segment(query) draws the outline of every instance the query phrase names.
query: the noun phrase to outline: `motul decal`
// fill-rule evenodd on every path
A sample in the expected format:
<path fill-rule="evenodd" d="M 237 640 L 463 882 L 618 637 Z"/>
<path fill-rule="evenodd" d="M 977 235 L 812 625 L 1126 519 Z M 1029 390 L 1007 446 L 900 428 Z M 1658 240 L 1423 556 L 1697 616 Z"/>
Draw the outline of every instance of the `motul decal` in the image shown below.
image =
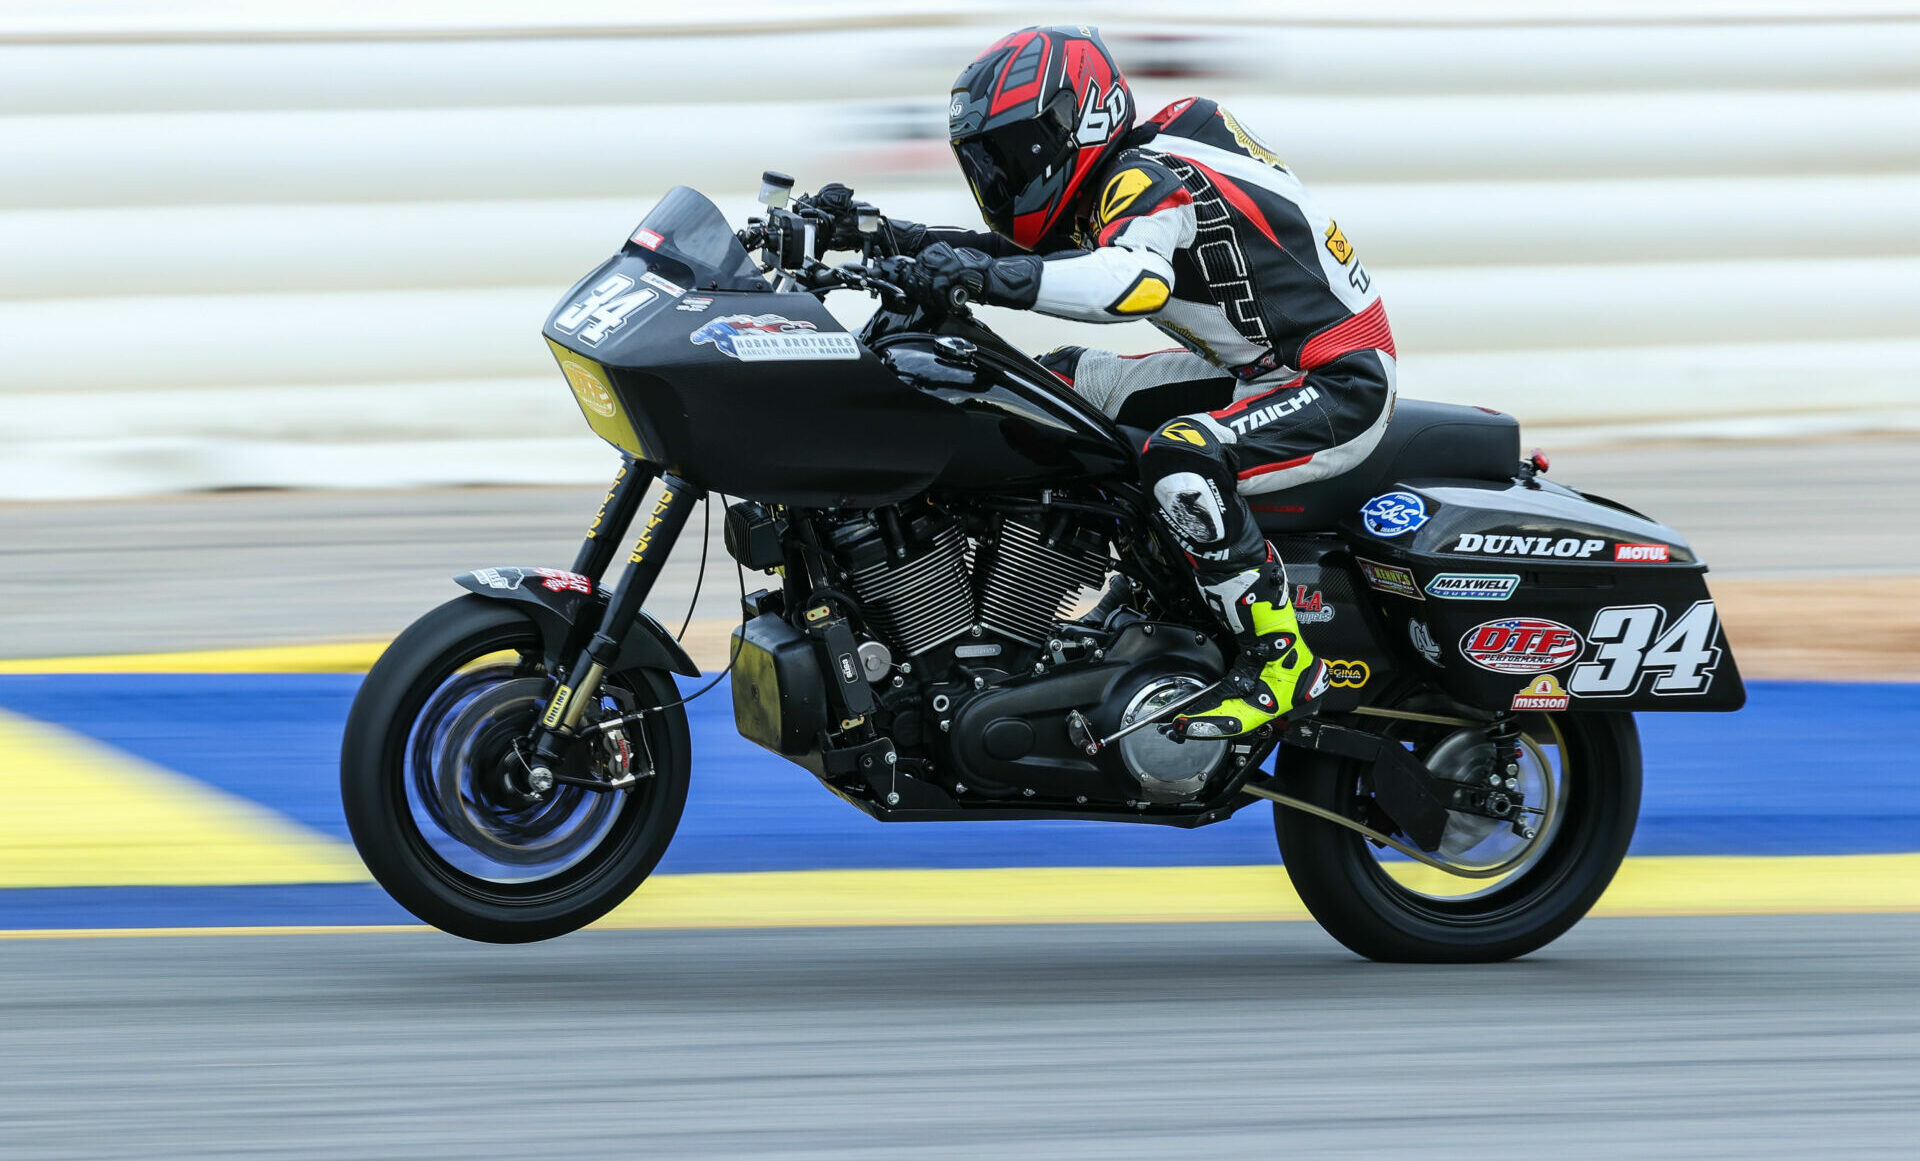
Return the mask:
<path fill-rule="evenodd" d="M 1553 621 L 1535 618 L 1508 618 L 1487 622 L 1470 630 L 1461 638 L 1459 651 L 1476 665 L 1494 672 L 1514 674 L 1536 674 L 1564 667 L 1577 659 L 1585 645 L 1581 635 L 1570 627 Z"/>
<path fill-rule="evenodd" d="M 1623 543 L 1615 546 L 1614 558 L 1615 562 L 1642 563 L 1666 563 L 1670 561 L 1670 550 L 1667 544 L 1645 544 Z"/>

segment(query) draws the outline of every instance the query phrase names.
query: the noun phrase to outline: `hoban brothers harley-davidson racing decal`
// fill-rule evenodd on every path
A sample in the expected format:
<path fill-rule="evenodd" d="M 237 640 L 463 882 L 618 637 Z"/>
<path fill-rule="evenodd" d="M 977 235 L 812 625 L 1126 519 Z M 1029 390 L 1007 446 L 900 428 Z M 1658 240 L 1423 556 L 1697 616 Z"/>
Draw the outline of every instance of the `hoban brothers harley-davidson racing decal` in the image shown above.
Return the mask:
<path fill-rule="evenodd" d="M 1644 690 L 1663 697 L 1706 694 L 1721 657 L 1717 612 L 1712 600 L 1700 600 L 1676 617 L 1659 605 L 1614 606 L 1598 610 L 1585 637 L 1569 626 L 1542 618 L 1518 617 L 1488 621 L 1469 630 L 1459 641 L 1459 653 L 1478 667 L 1506 674 L 1543 674 L 1572 667 L 1565 680 L 1564 693 L 1581 699 L 1630 697 Z M 1534 696 L 1515 709 L 1552 709 L 1560 692 L 1535 683 L 1529 686 Z"/>
<path fill-rule="evenodd" d="M 706 323 L 688 337 L 694 345 L 711 344 L 723 354 L 743 362 L 809 360 L 858 360 L 861 351 L 854 336 L 845 332 L 820 333 L 812 321 L 790 319 L 776 314 L 722 316 Z"/>

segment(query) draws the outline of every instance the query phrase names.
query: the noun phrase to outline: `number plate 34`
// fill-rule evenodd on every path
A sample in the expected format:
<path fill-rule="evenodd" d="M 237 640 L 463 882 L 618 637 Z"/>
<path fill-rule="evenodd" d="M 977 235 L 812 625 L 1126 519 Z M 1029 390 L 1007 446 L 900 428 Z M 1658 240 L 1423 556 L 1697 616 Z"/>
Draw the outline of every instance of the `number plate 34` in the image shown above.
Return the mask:
<path fill-rule="evenodd" d="M 1611 606 L 1597 611 L 1587 640 L 1595 649 L 1592 658 L 1575 666 L 1567 683 L 1568 692 L 1580 698 L 1630 697 L 1642 690 L 1660 696 L 1695 696 L 1707 693 L 1722 655 L 1716 609 L 1712 600 L 1699 600 L 1670 622 L 1662 605 Z"/>

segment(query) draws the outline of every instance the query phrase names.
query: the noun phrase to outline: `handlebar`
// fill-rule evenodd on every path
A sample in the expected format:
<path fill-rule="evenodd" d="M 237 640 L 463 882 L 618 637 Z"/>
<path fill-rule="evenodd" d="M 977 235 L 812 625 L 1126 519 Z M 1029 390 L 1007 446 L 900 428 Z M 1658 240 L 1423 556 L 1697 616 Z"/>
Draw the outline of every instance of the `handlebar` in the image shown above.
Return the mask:
<path fill-rule="evenodd" d="M 848 209 L 856 215 L 864 244 L 862 260 L 830 266 L 819 257 L 834 236 L 836 213 L 818 205 L 813 194 L 793 197 L 790 210 L 770 206 L 765 218 L 754 218 L 736 235 L 747 250 L 762 252 L 765 272 L 777 272 L 808 292 L 819 293 L 842 288 L 866 290 L 897 309 L 919 300 L 890 275 L 884 263 L 913 259 L 896 255 L 881 256 L 884 231 L 872 227 L 882 221 L 876 206 L 848 199 L 839 209 L 841 218 Z M 940 301 L 921 304 L 952 313 L 965 313 L 971 298 L 964 288 L 954 287 Z"/>

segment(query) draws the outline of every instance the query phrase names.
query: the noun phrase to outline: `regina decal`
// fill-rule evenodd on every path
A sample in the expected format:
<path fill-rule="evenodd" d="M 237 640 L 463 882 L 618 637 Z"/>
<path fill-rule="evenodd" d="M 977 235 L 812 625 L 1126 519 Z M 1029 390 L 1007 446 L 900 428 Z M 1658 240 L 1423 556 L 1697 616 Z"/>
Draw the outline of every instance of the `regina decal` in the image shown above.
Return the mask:
<path fill-rule="evenodd" d="M 1330 658 L 1327 662 L 1329 683 L 1332 687 L 1357 689 L 1365 686 L 1371 675 L 1370 666 L 1365 661 L 1334 660 Z"/>

